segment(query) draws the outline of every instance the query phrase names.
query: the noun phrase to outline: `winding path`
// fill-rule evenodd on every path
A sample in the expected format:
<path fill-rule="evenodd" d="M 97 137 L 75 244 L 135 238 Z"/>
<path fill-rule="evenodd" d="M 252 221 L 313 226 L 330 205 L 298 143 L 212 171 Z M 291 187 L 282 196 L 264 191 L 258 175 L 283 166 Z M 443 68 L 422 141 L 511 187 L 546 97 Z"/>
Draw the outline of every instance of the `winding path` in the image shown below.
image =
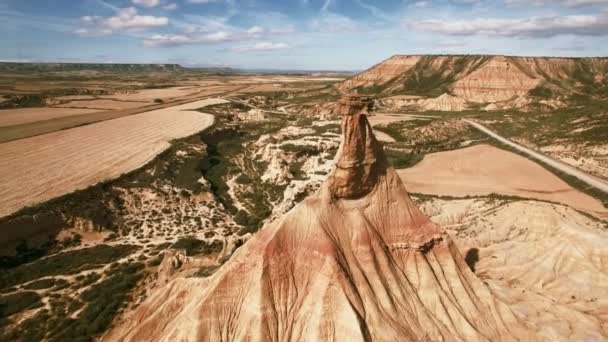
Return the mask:
<path fill-rule="evenodd" d="M 514 142 L 497 134 L 486 127 L 476 122 L 466 119 L 462 120 L 477 129 L 497 140 L 535 159 L 559 170 L 567 174 L 575 177 L 589 185 L 606 193 L 608 193 L 608 182 L 605 181 L 580 170 L 572 166 L 556 160 Z"/>

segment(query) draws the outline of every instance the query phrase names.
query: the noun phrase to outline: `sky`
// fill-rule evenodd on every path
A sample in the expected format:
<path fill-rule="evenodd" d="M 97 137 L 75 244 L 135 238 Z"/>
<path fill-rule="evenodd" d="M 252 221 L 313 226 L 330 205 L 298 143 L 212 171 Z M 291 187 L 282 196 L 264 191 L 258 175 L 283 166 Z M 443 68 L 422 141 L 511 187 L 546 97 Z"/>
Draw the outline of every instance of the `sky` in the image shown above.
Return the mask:
<path fill-rule="evenodd" d="M 495 54 L 537 56 L 608 56 L 608 0 L 301 0 L 0 0 L 0 61 L 50 62 L 143 63 L 175 63 L 187 66 L 229 67 L 255 69 L 327 70 L 363 70 L 395 54 Z"/>

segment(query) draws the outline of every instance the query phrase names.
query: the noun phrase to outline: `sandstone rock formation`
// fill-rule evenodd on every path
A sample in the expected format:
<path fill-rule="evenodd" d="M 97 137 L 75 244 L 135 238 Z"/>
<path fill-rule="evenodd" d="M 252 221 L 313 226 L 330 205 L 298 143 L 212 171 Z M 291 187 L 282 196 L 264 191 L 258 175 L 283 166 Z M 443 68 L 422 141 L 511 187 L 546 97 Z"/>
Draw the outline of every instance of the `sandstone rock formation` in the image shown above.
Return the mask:
<path fill-rule="evenodd" d="M 159 290 L 140 306 L 134 315 L 114 329 L 105 339 L 114 341 L 509 341 L 530 339 L 527 330 L 506 305 L 495 298 L 481 281 L 470 271 L 450 237 L 428 219 L 410 199 L 398 175 L 389 166 L 362 109 L 368 104 L 366 99 L 348 97 L 341 101 L 339 110 L 343 117 L 343 140 L 337 158 L 336 170 L 313 196 L 309 197 L 281 218 L 269 224 L 237 251 L 227 263 L 210 278 L 177 278 Z"/>
<path fill-rule="evenodd" d="M 530 103 L 540 103 L 540 108 L 550 109 L 560 107 L 556 102 L 574 95 L 593 96 L 597 98 L 605 98 L 605 90 L 608 86 L 608 58 L 562 58 L 495 56 L 420 56 L 396 55 L 363 72 L 335 85 L 336 89 L 343 92 L 352 91 L 364 94 L 373 94 L 381 98 L 394 99 L 385 102 L 387 106 L 393 104 L 395 109 L 402 105 L 415 105 L 417 109 L 428 110 L 463 110 L 469 107 L 467 103 L 486 104 L 487 110 L 513 108 L 526 109 Z M 396 100 L 395 96 L 411 96 L 404 104 L 402 99 Z"/>
<path fill-rule="evenodd" d="M 420 60 L 421 56 L 401 56 L 397 55 L 390 58 L 374 66 L 363 73 L 358 74 L 338 84 L 337 88 L 342 91 L 350 90 L 362 86 L 367 86 L 373 84 L 380 84 L 385 83 L 398 76 L 406 72 L 414 66 Z"/>
<path fill-rule="evenodd" d="M 502 56 L 496 56 L 479 68 L 465 77 L 454 83 L 453 88 L 455 95 L 466 99 L 473 102 L 481 102 L 481 103 L 506 101 L 516 96 L 524 95 L 540 84 L 541 78 L 532 76 L 525 73 L 506 57 Z"/>

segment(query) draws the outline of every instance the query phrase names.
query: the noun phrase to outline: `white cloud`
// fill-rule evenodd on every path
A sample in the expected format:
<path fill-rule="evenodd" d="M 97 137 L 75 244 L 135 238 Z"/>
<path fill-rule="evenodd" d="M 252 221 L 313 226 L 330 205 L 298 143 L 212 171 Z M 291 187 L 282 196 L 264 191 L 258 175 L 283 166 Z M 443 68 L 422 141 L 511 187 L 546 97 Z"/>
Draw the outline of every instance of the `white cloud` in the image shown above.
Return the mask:
<path fill-rule="evenodd" d="M 353 20 L 345 16 L 333 13 L 326 13 L 312 20 L 311 25 L 314 30 L 321 32 L 332 33 L 351 32 L 356 31 L 358 27 L 357 23 Z"/>
<path fill-rule="evenodd" d="M 258 42 L 258 43 L 247 45 L 237 46 L 230 49 L 231 51 L 238 52 L 249 52 L 272 51 L 281 50 L 289 48 L 288 44 L 283 43 L 263 42 Z"/>
<path fill-rule="evenodd" d="M 204 4 L 219 1 L 217 0 L 187 0 L 187 2 L 195 4 Z"/>
<path fill-rule="evenodd" d="M 160 0 L 132 0 L 132 3 L 138 6 L 150 8 L 160 5 Z"/>
<path fill-rule="evenodd" d="M 266 31 L 261 27 L 256 25 L 248 29 L 246 32 L 249 34 L 255 35 L 264 33 Z"/>
<path fill-rule="evenodd" d="M 178 7 L 179 6 L 175 3 L 171 3 L 164 5 L 162 8 L 165 10 L 170 10 L 168 11 L 176 10 Z"/>
<path fill-rule="evenodd" d="M 419 8 L 427 8 L 431 6 L 432 5 L 431 1 L 416 1 L 410 5 L 410 7 Z"/>
<path fill-rule="evenodd" d="M 112 30 L 108 29 L 99 29 L 95 28 L 91 29 L 85 28 L 81 28 L 73 31 L 74 33 L 84 37 L 92 37 L 99 36 L 108 35 L 112 33 Z"/>
<path fill-rule="evenodd" d="M 562 0 L 563 4 L 569 7 L 574 7 L 589 6 L 593 5 L 608 6 L 608 0 Z"/>
<path fill-rule="evenodd" d="M 450 35 L 479 35 L 494 36 L 517 37 L 549 37 L 568 34 L 573 35 L 584 35 L 593 36 L 608 35 L 608 16 L 578 15 L 571 15 L 567 16 L 535 17 L 519 19 L 489 18 L 482 18 L 470 20 L 441 20 L 435 19 L 416 21 L 408 25 L 418 31 L 422 31 Z"/>
<path fill-rule="evenodd" d="M 137 9 L 133 7 L 117 9 L 114 16 L 109 17 L 89 16 L 85 16 L 81 17 L 82 22 L 95 26 L 91 28 L 82 28 L 75 31 L 75 33 L 88 36 L 93 35 L 97 35 L 110 34 L 117 31 L 128 30 L 142 30 L 148 28 L 168 26 L 170 20 L 166 17 L 162 17 L 143 15 L 139 15 Z"/>
<path fill-rule="evenodd" d="M 547 5 L 554 4 L 559 4 L 563 5 L 567 7 L 577 7 L 597 5 L 604 6 L 608 6 L 608 0 L 559 0 L 555 1 L 539 0 L 505 0 L 505 3 L 507 6 L 512 5 L 527 5 L 531 4 L 535 5 L 540 6 L 547 4 Z"/>
<path fill-rule="evenodd" d="M 145 47 L 171 47 L 185 45 L 205 44 L 216 43 L 239 40 L 240 36 L 233 35 L 223 31 L 212 32 L 212 33 L 193 35 L 191 35 L 158 34 L 145 38 L 143 42 Z"/>

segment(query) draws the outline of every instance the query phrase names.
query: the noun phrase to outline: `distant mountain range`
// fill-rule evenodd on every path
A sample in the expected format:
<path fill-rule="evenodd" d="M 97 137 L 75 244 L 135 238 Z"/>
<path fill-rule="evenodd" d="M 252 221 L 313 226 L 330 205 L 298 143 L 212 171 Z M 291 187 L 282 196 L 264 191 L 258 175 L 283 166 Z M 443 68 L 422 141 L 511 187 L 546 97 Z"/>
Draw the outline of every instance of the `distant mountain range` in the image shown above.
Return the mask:
<path fill-rule="evenodd" d="M 354 73 L 350 71 L 303 70 L 248 69 L 242 69 L 227 67 L 197 66 L 185 67 L 178 64 L 135 64 L 113 63 L 36 63 L 14 62 L 0 62 L 0 72 L 19 73 L 71 72 L 124 73 L 138 73 L 161 72 L 182 73 L 191 72 L 198 73 L 224 75 L 247 74 L 281 74 L 298 75 L 327 74 L 350 75 Z"/>

